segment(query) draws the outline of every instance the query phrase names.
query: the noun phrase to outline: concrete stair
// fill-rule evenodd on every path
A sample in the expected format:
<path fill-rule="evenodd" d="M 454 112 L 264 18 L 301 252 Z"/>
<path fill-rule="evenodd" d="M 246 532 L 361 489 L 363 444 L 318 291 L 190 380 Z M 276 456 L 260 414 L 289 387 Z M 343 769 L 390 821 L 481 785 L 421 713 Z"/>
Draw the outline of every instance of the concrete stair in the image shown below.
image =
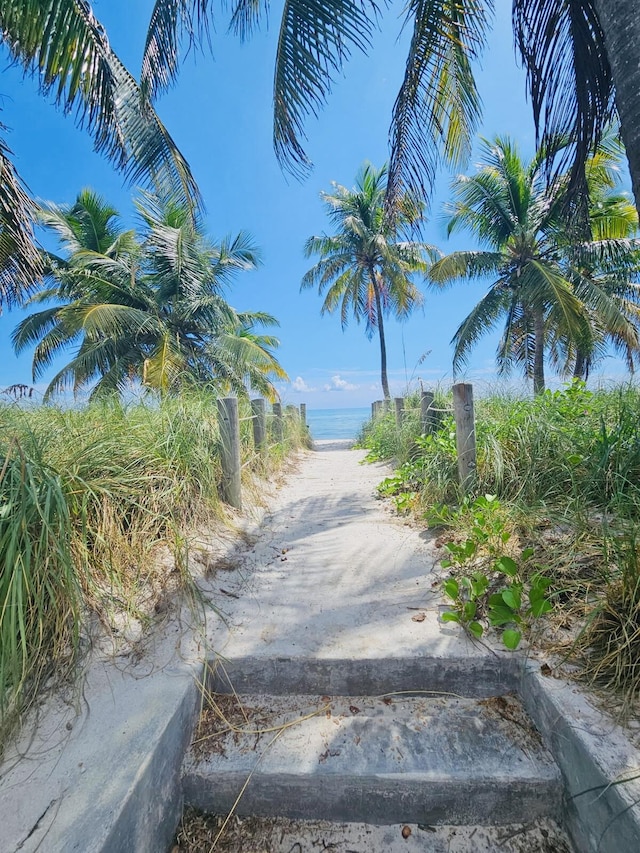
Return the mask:
<path fill-rule="evenodd" d="M 238 816 L 277 817 L 308 821 L 359 822 L 368 825 L 414 824 L 424 826 L 501 826 L 561 817 L 563 800 L 561 774 L 517 698 L 497 695 L 490 688 L 485 698 L 467 698 L 440 690 L 406 692 L 407 688 L 386 694 L 349 696 L 308 694 L 275 694 L 216 693 L 211 695 L 182 770 L 185 804 L 213 814 L 226 814 L 233 809 Z"/>

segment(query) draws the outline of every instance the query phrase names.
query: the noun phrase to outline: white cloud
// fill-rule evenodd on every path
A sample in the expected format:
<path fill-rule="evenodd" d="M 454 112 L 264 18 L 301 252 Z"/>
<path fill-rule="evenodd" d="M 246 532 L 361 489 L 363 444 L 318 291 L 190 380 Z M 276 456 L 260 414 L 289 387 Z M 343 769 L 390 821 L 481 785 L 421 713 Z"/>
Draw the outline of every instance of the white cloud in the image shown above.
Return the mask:
<path fill-rule="evenodd" d="M 332 375 L 330 384 L 324 384 L 324 391 L 354 391 L 358 389 L 358 386 L 351 383 L 344 379 L 338 374 L 333 376 Z"/>
<path fill-rule="evenodd" d="M 306 393 L 315 391 L 316 389 L 309 386 L 301 376 L 297 376 L 291 384 L 291 390 L 298 393 Z"/>

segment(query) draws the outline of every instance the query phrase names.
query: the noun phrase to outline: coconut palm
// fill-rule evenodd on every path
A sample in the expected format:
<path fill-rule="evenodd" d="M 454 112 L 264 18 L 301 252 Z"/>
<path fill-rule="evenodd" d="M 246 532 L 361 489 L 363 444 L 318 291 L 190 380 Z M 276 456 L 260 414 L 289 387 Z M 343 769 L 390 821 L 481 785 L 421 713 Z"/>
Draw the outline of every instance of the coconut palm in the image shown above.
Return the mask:
<path fill-rule="evenodd" d="M 422 219 L 422 205 L 406 194 L 397 200 L 397 215 L 391 220 L 386 214 L 384 201 L 387 182 L 387 167 L 378 170 L 366 164 L 357 175 L 355 188 L 350 190 L 335 183 L 333 193 L 320 194 L 330 220 L 336 228 L 335 235 L 310 237 L 305 246 L 305 256 L 319 255 L 320 259 L 303 277 L 301 289 L 317 286 L 319 294 L 326 293 L 321 312 L 326 313 L 339 309 L 343 328 L 347 326 L 350 314 L 359 322 L 364 319 L 367 336 L 371 337 L 378 330 L 381 360 L 381 382 L 385 399 L 390 398 L 387 370 L 387 357 L 384 327 L 384 316 L 391 314 L 404 319 L 422 300 L 422 294 L 411 279 L 417 273 L 425 274 L 434 250 L 426 245 L 408 238 Z"/>
<path fill-rule="evenodd" d="M 137 206 L 144 226 L 144 240 L 135 239 L 134 234 L 117 228 L 116 212 L 94 195 L 85 190 L 71 208 L 47 207 L 42 220 L 57 233 L 69 256 L 65 260 L 49 257 L 49 287 L 29 300 L 34 305 L 55 299 L 59 302 L 27 317 L 16 329 L 12 338 L 18 352 L 36 343 L 33 362 L 34 380 L 41 377 L 56 356 L 76 345 L 76 354 L 50 381 L 46 396 L 71 388 L 75 392 L 92 386 L 92 396 L 122 391 L 134 381 L 163 394 L 193 383 L 207 383 L 244 393 L 251 386 L 273 398 L 276 394 L 271 379 L 287 377 L 272 352 L 278 339 L 255 332 L 254 327 L 275 325 L 275 319 L 263 313 L 237 313 L 225 300 L 222 291 L 235 272 L 255 268 L 259 258 L 249 237 L 244 233 L 216 244 L 207 239 L 192 210 L 180 202 L 144 195 Z"/>
<path fill-rule="evenodd" d="M 560 134 L 568 137 L 572 145 L 566 148 L 565 166 L 573 159 L 571 182 L 575 190 L 585 190 L 584 167 L 617 110 L 634 183 L 636 203 L 640 208 L 640 124 L 638 120 L 640 92 L 640 64 L 638 60 L 640 21 L 635 0 L 512 0 L 515 41 L 525 68 L 541 142 L 546 146 Z M 464 159 L 480 117 L 481 106 L 474 76 L 474 64 L 484 48 L 494 10 L 493 0 L 411 0 L 403 7 L 404 27 L 412 32 L 404 75 L 392 114 L 388 202 L 407 189 L 420 194 L 428 193 L 441 159 L 456 163 Z M 376 0 L 287 0 L 281 18 L 274 76 L 274 144 L 279 161 L 294 172 L 304 172 L 310 165 L 304 148 L 306 116 L 318 112 L 353 49 L 369 52 L 372 34 L 383 12 Z M 148 35 L 142 73 L 143 89 L 151 95 L 166 88 L 176 77 L 180 42 L 188 45 L 206 35 L 210 0 L 156 0 Z M 244 39 L 267 17 L 269 3 L 253 0 L 235 0 L 231 8 L 231 27 Z"/>
<path fill-rule="evenodd" d="M 557 221 L 557 229 L 553 239 L 557 244 L 567 276 L 584 307 L 582 329 L 579 338 L 563 333 L 561 329 L 550 330 L 548 342 L 550 359 L 557 370 L 563 374 L 586 380 L 593 365 L 608 354 L 611 345 L 623 356 L 630 371 L 634 370 L 638 357 L 639 337 L 638 328 L 640 289 L 636 281 L 640 269 L 637 240 L 638 213 L 626 194 L 618 192 L 621 181 L 620 166 L 624 151 L 615 127 L 610 127 L 597 150 L 587 161 L 585 175 L 589 191 L 587 204 L 567 206 Z"/>
<path fill-rule="evenodd" d="M 525 376 L 532 378 L 535 394 L 545 388 L 544 353 L 550 345 L 557 361 L 559 350 L 587 356 L 599 335 L 612 335 L 629 350 L 638 351 L 636 316 L 626 298 L 636 287 L 628 283 L 621 291 L 619 272 L 632 247 L 627 240 L 608 239 L 575 243 L 568 239 L 565 198 L 567 180 L 546 182 L 547 160 L 559 151 L 541 149 L 529 164 L 523 161 L 511 140 L 498 138 L 492 142 L 484 141 L 481 167 L 473 176 L 456 178 L 449 232 L 464 227 L 476 236 L 486 249 L 454 252 L 434 264 L 430 271 L 431 281 L 440 286 L 477 277 L 490 277 L 491 287 L 459 327 L 454 336 L 454 372 L 464 365 L 475 343 L 502 319 L 505 323 L 497 354 L 499 369 L 507 373 L 515 364 L 522 366 Z M 598 227 L 604 230 L 604 213 Z M 618 266 L 618 274 L 613 272 L 614 261 Z M 616 233 L 610 224 L 608 234 Z"/>
<path fill-rule="evenodd" d="M 144 104 L 140 87 L 110 47 L 107 36 L 88 3 L 67 0 L 45 3 L 35 0 L 0 0 L 0 38 L 12 60 L 37 80 L 42 93 L 66 112 L 74 114 L 78 125 L 87 129 L 93 138 L 96 150 L 106 156 L 131 183 L 138 184 L 160 180 L 192 205 L 198 201 L 198 192 L 187 164 L 150 104 Z M 24 290 L 32 287 L 42 273 L 41 257 L 35 245 L 33 228 L 36 208 L 13 165 L 11 151 L 0 137 L 0 301 L 7 304 L 19 301 Z"/>

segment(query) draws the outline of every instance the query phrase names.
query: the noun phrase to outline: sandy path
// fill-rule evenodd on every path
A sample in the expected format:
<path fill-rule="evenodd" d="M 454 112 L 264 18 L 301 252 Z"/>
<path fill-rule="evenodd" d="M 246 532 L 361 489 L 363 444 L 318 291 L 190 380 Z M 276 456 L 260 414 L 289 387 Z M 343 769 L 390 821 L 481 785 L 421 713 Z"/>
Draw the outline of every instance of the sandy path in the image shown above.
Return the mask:
<path fill-rule="evenodd" d="M 226 608 L 227 625 L 219 627 L 209 640 L 217 653 L 230 657 L 273 655 L 359 658 L 400 657 L 424 654 L 476 655 L 482 653 L 457 631 L 437 623 L 437 594 L 433 589 L 435 553 L 431 535 L 395 515 L 391 503 L 377 498 L 376 486 L 390 471 L 383 464 L 361 464 L 366 452 L 350 449 L 347 442 L 316 442 L 316 449 L 302 456 L 298 469 L 278 492 L 255 545 L 244 556 L 244 564 L 235 579 L 242 594 Z M 230 577 L 218 576 L 218 584 L 228 590 Z M 412 620 L 421 607 L 427 618 L 420 623 Z"/>

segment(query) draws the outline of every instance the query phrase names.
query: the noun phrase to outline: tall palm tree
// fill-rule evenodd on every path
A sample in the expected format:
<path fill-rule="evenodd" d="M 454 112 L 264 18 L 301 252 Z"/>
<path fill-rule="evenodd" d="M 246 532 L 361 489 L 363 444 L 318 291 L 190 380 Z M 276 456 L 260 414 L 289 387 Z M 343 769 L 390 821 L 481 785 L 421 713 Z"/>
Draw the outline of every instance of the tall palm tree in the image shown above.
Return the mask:
<path fill-rule="evenodd" d="M 496 357 L 501 371 L 506 372 L 517 363 L 532 380 L 535 394 L 545 390 L 544 352 L 552 343 L 556 353 L 563 346 L 585 354 L 595 339 L 589 313 L 594 317 L 603 333 L 617 336 L 630 349 L 638 350 L 639 341 L 635 314 L 631 317 L 614 286 L 607 288 L 598 282 L 594 257 L 600 258 L 600 270 L 605 271 L 607 254 L 619 261 L 631 248 L 626 240 L 587 241 L 572 250 L 573 243 L 566 238 L 567 227 L 565 198 L 567 180 L 546 182 L 547 160 L 559 151 L 541 149 L 529 164 L 523 161 L 511 140 L 498 138 L 492 142 L 484 141 L 481 167 L 473 176 L 458 178 L 454 184 L 455 199 L 448 231 L 464 227 L 476 236 L 486 248 L 481 250 L 452 252 L 431 267 L 430 280 L 440 286 L 476 277 L 491 278 L 489 290 L 458 328 L 454 336 L 454 371 L 464 365 L 475 343 L 503 318 L 504 329 Z M 590 254 L 592 267 L 584 266 Z"/>
<path fill-rule="evenodd" d="M 387 181 L 387 167 L 378 170 L 366 164 L 357 175 L 355 188 L 350 190 L 335 183 L 333 193 L 320 194 L 330 220 L 337 229 L 335 235 L 310 237 L 305 246 L 305 256 L 319 255 L 320 259 L 303 277 L 301 289 L 317 286 L 319 294 L 326 293 L 321 312 L 332 312 L 339 308 L 343 329 L 352 314 L 358 323 L 364 318 L 367 336 L 371 337 L 377 329 L 379 338 L 381 361 L 381 382 L 385 400 L 390 398 L 387 370 L 387 357 L 383 318 L 390 313 L 404 319 L 422 300 L 422 295 L 412 280 L 412 275 L 426 273 L 429 259 L 436 251 L 424 244 L 408 238 L 422 219 L 422 205 L 407 194 L 397 200 L 397 214 L 392 219 L 387 216 L 384 203 Z"/>
<path fill-rule="evenodd" d="M 562 133 L 572 140 L 563 167 L 572 159 L 572 184 L 575 190 L 585 190 L 584 168 L 614 114 L 618 112 L 634 184 L 636 203 L 640 209 L 640 66 L 638 56 L 640 25 L 636 0 L 512 0 L 514 38 L 528 75 L 528 84 L 542 144 Z M 387 202 L 406 190 L 428 194 L 441 159 L 454 163 L 463 161 L 480 118 L 481 106 L 474 76 L 474 64 L 484 48 L 494 12 L 494 0 L 410 0 L 403 8 L 404 26 L 412 32 L 404 75 L 394 107 L 390 131 L 391 149 Z M 382 11 L 376 0 L 286 0 L 280 24 L 274 78 L 274 145 L 281 163 L 294 172 L 304 172 L 310 165 L 304 148 L 306 116 L 318 112 L 353 49 L 369 52 Z M 176 79 L 180 44 L 206 38 L 210 0 L 156 0 L 148 34 L 142 74 L 143 88 L 152 97 Z M 231 7 L 231 28 L 244 39 L 268 16 L 268 0 L 235 0 Z"/>
<path fill-rule="evenodd" d="M 96 150 L 105 155 L 133 185 L 161 181 L 186 202 L 199 204 L 198 191 L 187 163 L 149 103 L 145 104 L 141 89 L 111 48 L 105 31 L 95 16 L 89 3 L 72 0 L 45 2 L 38 0 L 0 0 L 0 40 L 12 59 L 37 80 L 41 91 L 67 113 L 73 113 L 79 126 L 86 128 L 93 138 Z M 31 288 L 42 274 L 41 258 L 34 241 L 35 205 L 20 178 L 5 140 L 0 139 L 0 303 L 9 304 L 20 301 L 23 292 Z"/>
<path fill-rule="evenodd" d="M 33 364 L 34 378 L 39 378 L 57 355 L 76 345 L 76 354 L 49 382 L 47 396 L 71 387 L 75 392 L 92 386 L 92 395 L 122 391 L 134 381 L 163 394 L 193 383 L 206 383 L 244 393 L 249 386 L 274 398 L 273 378 L 287 378 L 271 350 L 279 345 L 276 338 L 255 332 L 254 327 L 275 325 L 275 319 L 263 313 L 237 313 L 224 299 L 222 289 L 237 271 L 255 268 L 258 258 L 250 238 L 243 234 L 218 244 L 208 241 L 191 209 L 178 202 L 144 195 L 137 207 L 144 224 L 144 240 L 118 229 L 115 211 L 93 194 L 85 190 L 71 208 L 48 207 L 42 218 L 55 231 L 68 253 L 67 259 L 49 258 L 49 288 L 31 298 L 32 305 L 55 299 L 59 302 L 25 318 L 13 333 L 14 346 L 18 352 L 36 343 Z"/>
<path fill-rule="evenodd" d="M 569 222 L 561 218 L 556 239 L 565 259 L 565 264 L 576 294 L 585 306 L 584 327 L 579 340 L 568 337 L 556 339 L 552 353 L 558 367 L 567 375 L 570 371 L 575 378 L 585 379 L 596 362 L 606 356 L 610 343 L 624 358 L 631 373 L 636 369 L 640 347 L 640 286 L 637 281 L 640 270 L 640 244 L 636 238 L 638 231 L 638 213 L 626 194 L 619 193 L 620 175 L 619 167 L 623 152 L 619 139 L 611 130 L 587 164 L 586 177 L 589 189 L 589 204 L 584 206 L 584 221 L 579 228 L 575 210 Z M 556 356 L 563 353 L 564 365 Z"/>

